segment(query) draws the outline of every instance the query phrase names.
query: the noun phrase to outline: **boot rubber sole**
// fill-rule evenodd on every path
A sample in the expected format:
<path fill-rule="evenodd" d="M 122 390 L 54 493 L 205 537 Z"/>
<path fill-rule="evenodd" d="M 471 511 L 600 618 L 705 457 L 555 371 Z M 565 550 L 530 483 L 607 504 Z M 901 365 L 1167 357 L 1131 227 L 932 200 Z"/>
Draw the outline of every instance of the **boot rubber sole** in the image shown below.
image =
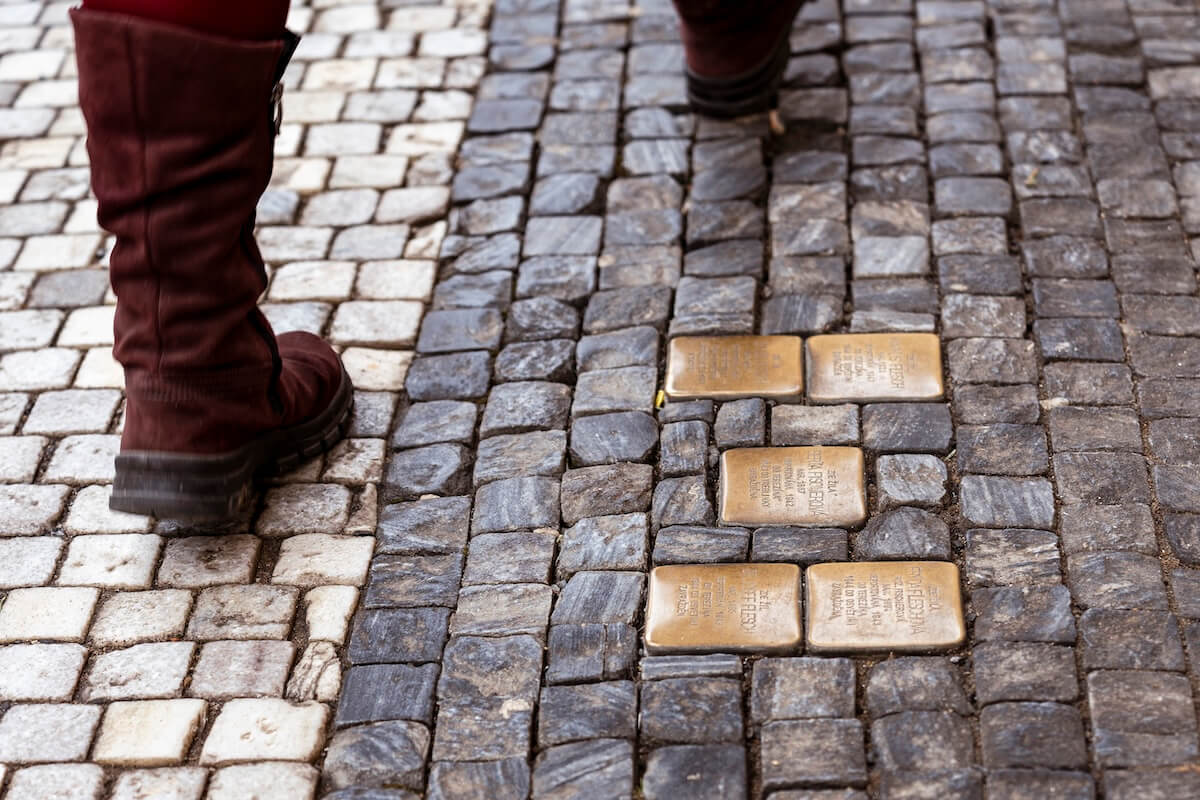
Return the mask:
<path fill-rule="evenodd" d="M 125 451 L 117 456 L 113 491 L 109 505 L 112 510 L 182 521 L 210 521 L 234 517 L 248 508 L 253 497 L 255 478 L 289 471 L 308 459 L 326 452 L 343 437 L 350 424 L 354 395 L 350 379 L 343 370 L 338 390 L 332 402 L 317 417 L 295 426 L 268 432 L 235 451 L 211 455 L 194 455 L 149 451 Z"/>
<path fill-rule="evenodd" d="M 726 119 L 767 111 L 777 104 L 780 85 L 790 57 L 790 37 L 793 18 L 787 25 L 787 30 L 773 49 L 759 65 L 739 75 L 719 78 L 701 76 L 687 69 L 686 78 L 689 103 L 694 111 L 711 117 Z M 806 0 L 797 5 L 796 15 L 805 4 Z"/>

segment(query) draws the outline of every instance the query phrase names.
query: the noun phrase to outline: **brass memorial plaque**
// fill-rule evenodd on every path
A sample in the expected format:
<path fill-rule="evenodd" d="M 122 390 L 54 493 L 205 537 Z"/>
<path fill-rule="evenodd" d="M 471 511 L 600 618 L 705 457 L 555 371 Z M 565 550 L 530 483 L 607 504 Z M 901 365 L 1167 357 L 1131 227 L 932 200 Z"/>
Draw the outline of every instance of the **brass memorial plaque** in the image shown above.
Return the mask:
<path fill-rule="evenodd" d="M 814 403 L 939 400 L 943 397 L 944 389 L 940 343 L 935 333 L 881 333 L 877 334 L 842 334 L 813 336 L 807 340 L 807 376 L 809 399 Z"/>
<path fill-rule="evenodd" d="M 776 525 L 819 527 L 853 527 L 863 522 L 867 517 L 863 452 L 857 447 L 812 446 L 730 449 L 722 454 L 720 463 L 719 518 L 725 524 L 765 526 Z"/>
<path fill-rule="evenodd" d="M 795 398 L 803 392 L 802 341 L 800 337 L 783 335 L 757 336 L 716 336 L 678 337 L 669 341 L 665 392 L 672 401 L 703 398 L 728 399 L 751 397 L 776 398 Z"/>
<path fill-rule="evenodd" d="M 955 648 L 965 640 L 965 627 L 958 569 L 952 562 L 846 562 L 811 565 L 807 571 L 806 619 L 809 649 L 814 652 L 902 651 L 920 652 Z"/>
<path fill-rule="evenodd" d="M 792 564 L 756 563 L 658 566 L 650 573 L 645 639 L 646 648 L 651 654 L 725 652 L 783 652 L 793 650 L 800 644 L 802 635 L 799 608 L 800 568 Z"/>

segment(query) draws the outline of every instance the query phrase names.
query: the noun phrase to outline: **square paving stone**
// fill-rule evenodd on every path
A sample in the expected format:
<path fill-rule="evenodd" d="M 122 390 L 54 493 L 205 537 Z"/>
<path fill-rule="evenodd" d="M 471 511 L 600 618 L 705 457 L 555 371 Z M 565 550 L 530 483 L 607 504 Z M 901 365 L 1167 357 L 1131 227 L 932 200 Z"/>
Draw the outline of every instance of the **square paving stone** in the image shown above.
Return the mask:
<path fill-rule="evenodd" d="M 1200 778 L 1195 773 L 1169 768 L 1128 770 L 1110 770 L 1105 772 L 1103 782 L 1105 796 L 1111 800 L 1134 800 L 1134 798 L 1152 798 L 1156 800 L 1193 795 L 1200 792 Z"/>
<path fill-rule="evenodd" d="M 658 443 L 659 431 L 657 423 L 649 414 L 638 411 L 629 411 L 583 417 L 575 421 L 572 427 L 570 442 L 570 454 L 573 465 L 582 467 L 623 462 L 642 462 L 650 460 Z"/>
<path fill-rule="evenodd" d="M 1049 411 L 1049 428 L 1051 441 L 1056 451 L 1111 450 L 1122 450 L 1140 452 L 1142 447 L 1141 432 L 1137 416 L 1131 409 L 1107 408 L 1057 407 Z M 1153 445 L 1154 423 L 1151 423 L 1151 437 Z"/>
<path fill-rule="evenodd" d="M 731 745 L 678 745 L 653 749 L 648 756 L 642 782 L 642 790 L 646 800 L 665 800 L 669 798 L 690 797 L 696 800 L 743 800 L 746 796 L 746 756 L 742 747 Z"/>
<path fill-rule="evenodd" d="M 1079 711 L 1072 706 L 1049 703 L 1000 703 L 984 708 L 980 715 L 981 747 L 985 766 L 989 768 L 1020 767 L 1039 767 L 1057 769 L 1077 769 L 1086 767 L 1088 758 L 1082 722 Z"/>
<path fill-rule="evenodd" d="M 971 592 L 970 601 L 975 613 L 974 635 L 978 641 L 1075 643 L 1075 620 L 1071 612 L 1071 597 L 1066 585 L 1005 587 L 975 590 Z"/>
<path fill-rule="evenodd" d="M 659 346 L 659 334 L 653 327 L 639 326 L 617 331 L 586 336 L 580 340 L 577 349 L 577 357 L 579 369 L 585 371 L 633 366 L 656 366 Z"/>
<path fill-rule="evenodd" d="M 495 379 L 499 382 L 532 380 L 571 381 L 575 376 L 574 359 L 575 342 L 565 339 L 514 343 L 503 348 L 497 356 L 495 364 Z"/>
<path fill-rule="evenodd" d="M 972 586 L 1051 584 L 1061 582 L 1060 565 L 1061 556 L 1058 547 L 1058 539 L 1052 532 L 1023 529 L 972 529 L 967 532 L 967 576 Z"/>
<path fill-rule="evenodd" d="M 944 453 L 949 450 L 952 431 L 948 404 L 918 403 L 878 403 L 865 406 L 863 410 L 863 443 L 866 448 L 882 452 L 924 452 Z"/>
<path fill-rule="evenodd" d="M 765 443 L 766 429 L 766 411 L 764 399 L 759 398 L 749 398 L 722 403 L 717 413 L 714 429 L 714 434 L 718 448 L 751 447 L 761 446 Z"/>
<path fill-rule="evenodd" d="M 570 412 L 575 416 L 620 411 L 652 411 L 657 383 L 657 370 L 651 367 L 625 367 L 612 369 L 590 371 L 580 375 L 576 385 L 575 398 Z"/>
<path fill-rule="evenodd" d="M 437 691 L 439 710 L 433 752 L 433 760 L 492 760 L 526 756 L 530 745 L 533 712 L 538 694 L 538 682 L 542 661 L 542 643 L 530 636 L 519 635 L 494 638 L 469 636 L 454 637 L 446 649 Z"/>
<path fill-rule="evenodd" d="M 937 711 L 905 711 L 874 720 L 871 726 L 871 736 L 876 765 L 886 771 L 927 771 L 971 767 L 974 751 L 969 721 L 956 713 Z"/>
<path fill-rule="evenodd" d="M 549 631 L 546 681 L 551 684 L 575 683 L 623 678 L 629 675 L 636 655 L 638 638 L 636 629 L 626 624 L 589 624 L 552 625 Z"/>
<path fill-rule="evenodd" d="M 1025 425 L 996 424 L 984 426 L 961 425 L 956 432 L 959 469 L 967 473 L 1014 475 L 1043 474 L 1049 465 L 1045 434 L 1038 425 Z"/>
<path fill-rule="evenodd" d="M 467 541 L 471 506 L 470 497 L 443 497 L 383 506 L 379 521 L 379 553 L 408 554 L 459 553 Z"/>
<path fill-rule="evenodd" d="M 881 510 L 903 505 L 938 506 L 945 499 L 947 474 L 945 465 L 939 458 L 930 455 L 904 454 L 881 456 L 876 461 L 877 502 Z"/>
<path fill-rule="evenodd" d="M 1121 361 L 1124 357 L 1124 347 L 1120 328 L 1114 320 L 1073 318 L 1069 319 L 1040 319 L 1034 322 L 1034 335 L 1045 359 L 1056 359 L 1102 361 Z"/>
<path fill-rule="evenodd" d="M 664 326 L 670 314 L 671 292 L 668 287 L 649 286 L 596 292 L 589 300 L 583 320 L 584 333 L 594 334 L 647 325 L 659 328 Z M 584 359 L 580 356 L 581 368 Z"/>
<path fill-rule="evenodd" d="M 426 607 L 437 606 L 453 608 L 457 602 L 460 578 L 464 566 L 461 554 L 440 556 L 378 555 L 371 563 L 369 580 L 364 598 L 364 608 Z"/>
<path fill-rule="evenodd" d="M 1001 701 L 1052 701 L 1069 703 L 1077 699 L 1079 692 L 1073 648 L 1050 644 L 1027 642 L 988 642 L 977 645 L 973 653 L 976 699 L 981 706 Z"/>
<path fill-rule="evenodd" d="M 697 420 L 663 424 L 660 445 L 659 471 L 664 476 L 674 476 L 704 472 L 707 466 L 708 454 L 708 425 Z"/>
<path fill-rule="evenodd" d="M 1105 768 L 1167 765 L 1188 762 L 1195 759 L 1198 751 L 1195 714 L 1191 713 L 1192 695 L 1190 682 L 1182 674 L 1165 672 L 1112 670 L 1091 672 L 1087 678 L 1088 701 L 1097 759 Z"/>
<path fill-rule="evenodd" d="M 498 636 L 517 634 L 529 634 L 540 638 L 544 636 L 552 600 L 551 587 L 541 584 L 496 584 L 464 587 L 460 593 L 457 607 L 450 620 L 450 633 L 452 637 L 462 635 Z"/>
<path fill-rule="evenodd" d="M 948 659 L 933 657 L 905 656 L 884 661 L 874 666 L 868 676 L 866 698 L 868 711 L 875 718 L 906 711 L 945 711 L 963 715 L 969 714 L 970 707 L 962 686 L 962 679 L 958 669 Z"/>
<path fill-rule="evenodd" d="M 401 721 L 390 721 L 362 726 L 335 734 L 331 740 L 324 764 L 324 771 L 327 784 L 335 788 L 376 783 L 419 789 L 424 788 L 424 765 L 428 750 L 430 735 L 426 726 L 417 723 Z"/>
<path fill-rule="evenodd" d="M 983 476 L 965 476 L 961 483 L 961 509 L 963 517 L 971 524 L 989 527 L 1021 527 L 1041 529 L 1049 529 L 1053 527 L 1055 516 L 1054 496 L 1050 483 L 1042 478 L 1018 478 Z"/>
<path fill-rule="evenodd" d="M 1067 561 L 1067 575 L 1074 599 L 1080 606 L 1112 609 L 1167 609 L 1167 599 L 1158 559 L 1137 553 L 1117 552 L 1093 552 L 1070 555 Z"/>
<path fill-rule="evenodd" d="M 465 492 L 469 484 L 469 451 L 460 444 L 435 444 L 419 448 L 399 452 L 390 459 L 384 479 L 383 492 L 386 500 L 408 499 L 427 494 L 454 495 Z"/>
<path fill-rule="evenodd" d="M 557 479 L 541 477 L 522 477 L 502 480 L 487 484 L 477 491 L 471 533 L 498 532 L 533 529 L 541 527 L 557 527 L 559 520 L 559 484 Z"/>
<path fill-rule="evenodd" d="M 540 753 L 534 763 L 533 780 L 533 797 L 565 797 L 614 798 L 632 796 L 635 761 L 632 743 L 624 740 L 597 739 L 555 746 Z"/>
<path fill-rule="evenodd" d="M 413 404 L 406 410 L 392 437 L 392 446 L 398 448 L 409 448 L 444 442 L 470 444 L 473 439 L 478 408 L 473 403 L 446 400 Z"/>
<path fill-rule="evenodd" d="M 335 727 L 340 728 L 363 723 L 390 720 L 411 720 L 431 724 L 433 717 L 433 694 L 439 671 L 438 664 L 414 666 L 399 664 L 379 664 L 352 667 L 347 671 L 335 719 Z"/>
<path fill-rule="evenodd" d="M 651 519 L 652 532 L 671 525 L 694 525 L 706 526 L 714 524 L 715 516 L 712 505 L 708 497 L 704 476 L 688 476 L 661 480 L 655 488 L 652 504 Z"/>
<path fill-rule="evenodd" d="M 428 800 L 451 800 L 458 797 L 478 796 L 492 798 L 496 800 L 521 800 L 528 796 L 530 785 L 530 768 L 525 757 L 483 762 L 437 762 L 432 765 L 429 774 Z M 406 798 L 372 797 L 361 798 L 354 796 L 343 798 L 334 796 L 336 800 L 407 800 Z"/>
<path fill-rule="evenodd" d="M 466 585 L 514 583 L 548 583 L 554 558 L 555 534 L 542 532 L 516 532 L 507 533 L 482 534 L 472 539 L 462 583 Z"/>
<path fill-rule="evenodd" d="M 1059 453 L 1054 456 L 1053 462 L 1059 496 L 1064 504 L 1101 504 L 1108 505 L 1134 503 L 1148 504 L 1151 500 L 1145 460 L 1140 454 L 1126 453 Z"/>
<path fill-rule="evenodd" d="M 764 788 L 770 790 L 809 785 L 826 786 L 864 786 L 867 777 L 862 723 L 856 720 L 824 720 L 780 721 L 764 724 L 761 730 L 761 758 Z"/>
<path fill-rule="evenodd" d="M 853 662 L 847 659 L 789 658 L 766 658 L 755 663 L 751 683 L 751 719 L 758 724 L 778 720 L 833 717 L 838 718 L 854 717 L 855 707 L 854 693 L 855 679 Z"/>
<path fill-rule="evenodd" d="M 649 510 L 654 471 L 650 465 L 620 463 L 567 470 L 562 476 L 561 497 L 563 523 L 570 525 L 587 516 L 624 514 Z"/>
<path fill-rule="evenodd" d="M 212 699 L 260 696 L 282 696 L 295 652 L 295 646 L 292 642 L 270 641 L 229 642 L 210 642 L 203 645 L 193 671 L 187 693 L 191 696 Z"/>
<path fill-rule="evenodd" d="M 579 740 L 602 738 L 617 738 L 632 739 L 636 736 L 637 724 L 636 718 L 637 696 L 635 686 L 630 680 L 569 686 L 549 686 L 542 689 L 539 703 L 538 746 L 543 748 Z"/>
<path fill-rule="evenodd" d="M 948 560 L 950 556 L 950 531 L 945 522 L 927 511 L 910 507 L 901 507 L 872 517 L 864 528 L 853 536 L 857 557 L 870 560 L 923 559 Z"/>
<path fill-rule="evenodd" d="M 771 408 L 771 446 L 851 445 L 859 443 L 859 406 L 851 404 L 824 406 L 809 406 L 782 404 Z"/>
<path fill-rule="evenodd" d="M 0 722 L 0 755 L 8 765 L 46 761 L 80 761 L 86 758 L 90 743 L 100 719 L 101 707 L 78 704 L 30 704 L 11 707 Z"/>
<path fill-rule="evenodd" d="M 567 444 L 567 434 L 561 430 L 548 430 L 487 438 L 479 445 L 473 478 L 476 487 L 493 481 L 525 476 L 559 476 L 564 469 Z"/>
<path fill-rule="evenodd" d="M 579 312 L 572 306 L 551 297 L 538 297 L 515 301 L 510 308 L 505 331 L 505 342 L 574 338 L 577 334 L 579 323 Z"/>
<path fill-rule="evenodd" d="M 1072 403 L 1102 405 L 1128 404 L 1132 402 L 1133 388 L 1129 367 L 1113 364 L 1056 362 L 1045 366 L 1044 379 L 1047 393 L 1051 399 L 1060 398 Z"/>
<path fill-rule="evenodd" d="M 974 383 L 1019 384 L 1037 382 L 1037 359 L 1033 342 L 1017 339 L 970 338 L 950 341 L 945 349 L 952 381 L 957 384 Z"/>
<path fill-rule="evenodd" d="M 414 360 L 408 370 L 404 385 L 410 397 L 415 401 L 476 398 L 486 395 L 492 368 L 491 355 L 485 351 L 473 351 L 466 353 L 458 353 L 442 356 L 427 357 Z"/>
<path fill-rule="evenodd" d="M 644 574 L 631 572 L 592 572 L 578 572 L 570 578 L 558 597 L 551 619 L 552 624 L 613 623 L 633 624 L 641 607 L 645 580 Z"/>
<path fill-rule="evenodd" d="M 193 738 L 203 722 L 205 701 L 191 699 L 113 702 L 107 707 L 92 753 L 92 759 L 101 764 L 116 766 L 163 766 L 181 762 L 186 755 Z M 271 717 L 263 713 L 261 718 L 265 726 L 288 727 L 288 733 L 295 737 L 298 750 L 304 750 L 307 740 L 304 722 L 316 716 L 324 722 L 325 712 L 311 707 L 293 714 Z M 208 753 L 219 749 L 226 727 L 216 722 L 205 744 Z M 222 712 L 226 722 L 236 716 L 238 709 L 230 707 L 235 703 L 250 704 L 283 702 L 266 700 L 231 701 Z M 255 749 L 266 756 L 272 749 L 269 744 Z M 290 748 L 285 746 L 275 751 L 280 755 L 288 755 Z M 276 737 L 270 736 L 269 740 L 277 741 Z"/>
<path fill-rule="evenodd" d="M 727 741 L 741 741 L 743 732 L 741 711 L 742 701 L 742 689 L 739 681 L 727 679 L 699 678 L 675 678 L 644 684 L 641 691 L 640 729 L 642 738 L 654 742 L 681 744 L 700 744 Z"/>
<path fill-rule="evenodd" d="M 646 513 L 630 514 L 584 518 L 563 532 L 557 563 L 557 578 L 561 581 L 580 571 L 613 569 L 637 570 L 645 567 L 648 544 L 648 522 Z"/>
<path fill-rule="evenodd" d="M 1182 671 L 1184 667 L 1182 644 L 1175 616 L 1165 611 L 1126 611 L 1097 609 L 1093 608 L 1084 612 L 1080 619 L 1080 632 L 1083 648 L 1083 665 L 1085 669 L 1145 669 Z"/>
<path fill-rule="evenodd" d="M 461 310 L 431 311 L 426 315 L 417 344 L 418 351 L 422 353 L 441 353 L 484 349 L 494 351 L 498 349 L 503 328 L 503 318 L 496 309 L 459 309 Z"/>
<path fill-rule="evenodd" d="M 371 609 L 360 612 L 352 630 L 348 651 L 349 660 L 352 665 L 395 662 L 435 662 L 441 657 L 442 647 L 445 642 L 450 610 L 445 608 L 420 608 L 416 609 Z"/>

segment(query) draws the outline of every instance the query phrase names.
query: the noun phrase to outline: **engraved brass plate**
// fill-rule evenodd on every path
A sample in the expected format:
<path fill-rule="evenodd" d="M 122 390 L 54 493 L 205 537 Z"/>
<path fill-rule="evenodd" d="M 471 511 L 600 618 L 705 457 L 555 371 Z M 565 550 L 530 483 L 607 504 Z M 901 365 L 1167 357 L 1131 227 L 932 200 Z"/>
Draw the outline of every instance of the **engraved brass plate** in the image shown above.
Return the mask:
<path fill-rule="evenodd" d="M 794 650 L 801 642 L 802 635 L 799 608 L 800 569 L 792 564 L 740 563 L 728 564 L 662 566 L 652 570 L 649 583 L 645 639 L 647 650 L 651 654 L 725 652 L 784 652 Z"/>
<path fill-rule="evenodd" d="M 765 526 L 776 525 L 819 527 L 853 527 L 863 522 L 867 516 L 863 452 L 856 447 L 796 447 L 748 448 L 727 450 L 722 454 L 720 464 L 719 513 L 722 522 L 728 524 Z"/>
<path fill-rule="evenodd" d="M 807 340 L 807 376 L 809 399 L 815 403 L 869 402 L 880 401 L 925 401 L 942 399 L 944 392 L 941 351 L 937 335 L 930 333 L 882 333 L 878 334 L 843 334 L 814 336 Z"/>
<path fill-rule="evenodd" d="M 807 570 L 806 617 L 809 649 L 814 652 L 903 651 L 920 652 L 956 648 L 965 640 L 965 627 L 958 568 L 952 562 L 849 562 L 812 565 Z"/>
<path fill-rule="evenodd" d="M 699 399 L 703 398 L 728 399 L 751 397 L 776 398 L 795 398 L 803 392 L 802 339 L 796 336 L 775 335 L 771 336 L 716 336 L 678 337 L 671 340 L 668 347 L 666 393 L 673 400 Z"/>

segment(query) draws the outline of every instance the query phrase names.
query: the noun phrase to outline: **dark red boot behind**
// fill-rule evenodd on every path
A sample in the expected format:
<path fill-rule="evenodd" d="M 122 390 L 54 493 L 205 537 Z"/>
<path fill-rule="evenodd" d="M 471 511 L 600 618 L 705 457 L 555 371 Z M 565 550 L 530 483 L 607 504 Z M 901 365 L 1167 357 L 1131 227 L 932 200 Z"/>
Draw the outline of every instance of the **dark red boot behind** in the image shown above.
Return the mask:
<path fill-rule="evenodd" d="M 711 116 L 726 118 L 764 111 L 773 106 L 777 98 L 778 89 L 789 58 L 789 36 L 794 18 L 806 0 L 746 0 L 675 0 L 686 54 L 689 101 L 695 111 Z"/>

